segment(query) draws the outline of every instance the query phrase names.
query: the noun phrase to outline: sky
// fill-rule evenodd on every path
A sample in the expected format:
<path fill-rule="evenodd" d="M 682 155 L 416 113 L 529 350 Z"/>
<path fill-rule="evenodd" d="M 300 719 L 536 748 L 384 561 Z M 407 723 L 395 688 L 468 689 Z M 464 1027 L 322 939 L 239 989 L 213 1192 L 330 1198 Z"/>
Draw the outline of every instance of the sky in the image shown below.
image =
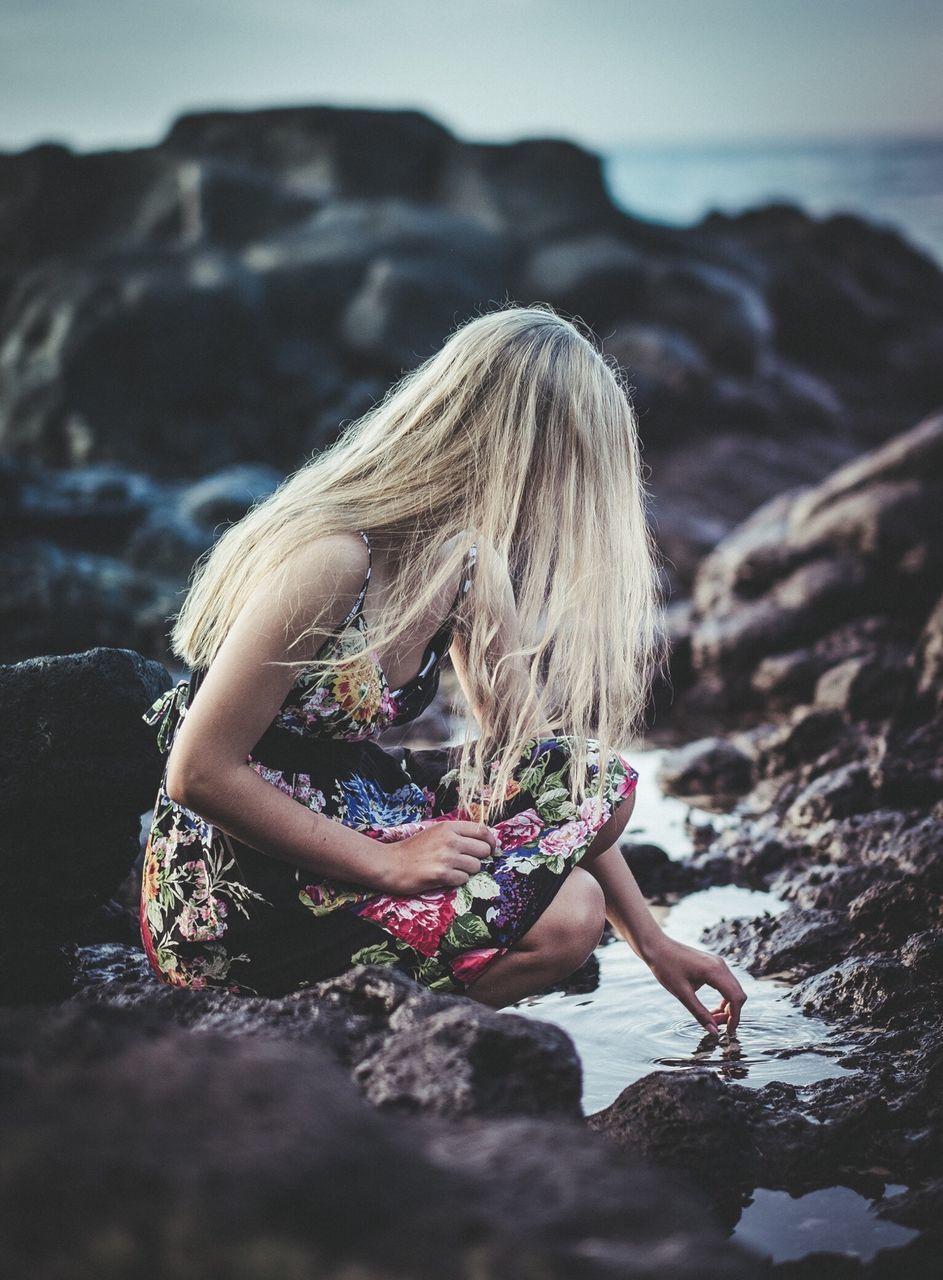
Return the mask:
<path fill-rule="evenodd" d="M 526 137 L 563 137 L 598 150 L 636 143 L 915 136 L 943 133 L 943 0 L 0 0 L 0 149 L 9 151 L 52 139 L 82 150 L 154 144 L 183 111 L 307 104 L 406 107 L 424 110 L 466 140 L 508 141 Z"/>

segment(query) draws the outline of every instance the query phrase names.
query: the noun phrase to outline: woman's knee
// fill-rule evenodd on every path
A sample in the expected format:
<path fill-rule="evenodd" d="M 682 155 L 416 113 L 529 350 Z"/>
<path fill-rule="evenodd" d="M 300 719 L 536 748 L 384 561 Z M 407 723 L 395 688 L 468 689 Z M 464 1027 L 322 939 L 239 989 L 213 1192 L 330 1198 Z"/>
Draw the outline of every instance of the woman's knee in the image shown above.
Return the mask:
<path fill-rule="evenodd" d="M 541 919 L 543 926 L 540 937 L 541 949 L 558 957 L 562 968 L 570 972 L 584 962 L 599 943 L 606 922 L 604 894 L 598 882 L 590 873 L 576 866 L 568 874 L 547 911 Z"/>

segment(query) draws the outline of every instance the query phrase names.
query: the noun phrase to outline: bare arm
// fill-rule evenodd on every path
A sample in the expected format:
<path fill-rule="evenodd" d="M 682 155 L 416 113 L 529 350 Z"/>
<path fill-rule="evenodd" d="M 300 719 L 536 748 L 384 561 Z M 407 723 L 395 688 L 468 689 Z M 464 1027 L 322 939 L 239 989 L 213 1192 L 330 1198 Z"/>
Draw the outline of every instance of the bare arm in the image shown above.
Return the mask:
<path fill-rule="evenodd" d="M 363 569 L 349 539 L 326 539 L 316 554 L 297 554 L 283 600 L 263 583 L 241 611 L 211 665 L 177 733 L 168 761 L 166 784 L 168 795 L 241 841 L 265 853 L 322 874 L 380 888 L 384 872 L 381 846 L 368 837 L 305 808 L 261 777 L 246 763 L 249 751 L 275 717 L 298 672 L 273 664 L 288 657 L 292 638 L 291 608 L 301 605 L 307 618 L 320 617 L 325 627 L 335 626 L 346 616 L 358 593 Z M 314 656 L 295 650 L 291 657 Z"/>
<path fill-rule="evenodd" d="M 429 832 L 392 845 L 379 842 L 325 815 L 315 813 L 265 780 L 247 763 L 247 755 L 275 717 L 295 679 L 296 670 L 274 664 L 289 657 L 311 658 L 313 653 L 288 648 L 300 630 L 299 622 L 317 618 L 326 629 L 341 623 L 355 600 L 365 573 L 365 552 L 359 539 L 338 535 L 295 555 L 283 598 L 262 583 L 238 616 L 213 661 L 177 733 L 168 761 L 166 784 L 168 795 L 242 842 L 266 854 L 319 874 L 383 892 L 403 893 L 423 891 L 438 885 L 461 884 L 477 871 L 492 847 L 476 823 L 448 823 L 450 830 Z"/>

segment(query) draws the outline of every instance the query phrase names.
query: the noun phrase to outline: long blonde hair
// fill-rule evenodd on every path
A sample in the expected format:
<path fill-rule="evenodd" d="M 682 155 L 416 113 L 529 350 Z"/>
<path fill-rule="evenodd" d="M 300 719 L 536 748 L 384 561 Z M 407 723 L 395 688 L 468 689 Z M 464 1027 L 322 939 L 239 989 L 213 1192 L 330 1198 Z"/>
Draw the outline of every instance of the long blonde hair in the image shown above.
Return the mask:
<path fill-rule="evenodd" d="M 590 794 L 587 772 L 593 737 L 600 744 L 599 796 L 611 751 L 629 744 L 643 727 L 651 681 L 666 655 L 658 555 L 646 517 L 647 500 L 634 412 L 619 366 L 572 322 L 544 303 L 525 307 L 510 303 L 470 319 L 451 333 L 440 350 L 396 382 L 382 399 L 223 534 L 197 568 L 171 637 L 175 653 L 191 667 L 208 667 L 235 618 L 257 584 L 282 573 L 292 549 L 324 535 L 360 529 L 392 538 L 403 548 L 380 615 L 371 621 L 370 648 L 382 652 L 429 613 L 430 607 L 460 576 L 470 541 L 479 549 L 472 583 L 456 614 L 473 706 L 480 710 L 478 737 L 470 717 L 458 762 L 459 805 L 487 822 L 505 797 L 515 765 L 539 731 L 539 712 L 560 732 L 571 736 L 570 801 L 577 805 Z M 504 654 L 495 646 L 512 582 L 518 641 Z M 317 665 L 326 673 L 356 659 L 320 652 Z M 314 618 L 301 637 L 326 637 L 331 633 Z"/>

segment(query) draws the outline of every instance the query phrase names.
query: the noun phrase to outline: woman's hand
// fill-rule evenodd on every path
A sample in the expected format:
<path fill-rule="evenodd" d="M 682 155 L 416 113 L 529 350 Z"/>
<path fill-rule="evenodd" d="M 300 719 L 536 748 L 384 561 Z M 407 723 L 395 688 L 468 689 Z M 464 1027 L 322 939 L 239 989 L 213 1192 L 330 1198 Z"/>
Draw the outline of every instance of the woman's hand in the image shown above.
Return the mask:
<path fill-rule="evenodd" d="M 723 959 L 666 937 L 649 962 L 652 973 L 660 983 L 680 1001 L 709 1032 L 719 1036 L 718 1022 L 725 1022 L 729 1038 L 734 1036 L 738 1025 L 742 1006 L 748 997 Z M 722 998 L 714 1009 L 709 1011 L 697 997 L 696 992 L 702 985 L 708 985 L 717 991 Z"/>
<path fill-rule="evenodd" d="M 481 869 L 481 861 L 495 853 L 498 838 L 485 823 L 463 820 L 448 820 L 435 823 L 415 834 L 387 846 L 390 856 L 389 869 L 385 891 L 394 896 L 408 896 L 446 888 L 460 887 Z"/>

